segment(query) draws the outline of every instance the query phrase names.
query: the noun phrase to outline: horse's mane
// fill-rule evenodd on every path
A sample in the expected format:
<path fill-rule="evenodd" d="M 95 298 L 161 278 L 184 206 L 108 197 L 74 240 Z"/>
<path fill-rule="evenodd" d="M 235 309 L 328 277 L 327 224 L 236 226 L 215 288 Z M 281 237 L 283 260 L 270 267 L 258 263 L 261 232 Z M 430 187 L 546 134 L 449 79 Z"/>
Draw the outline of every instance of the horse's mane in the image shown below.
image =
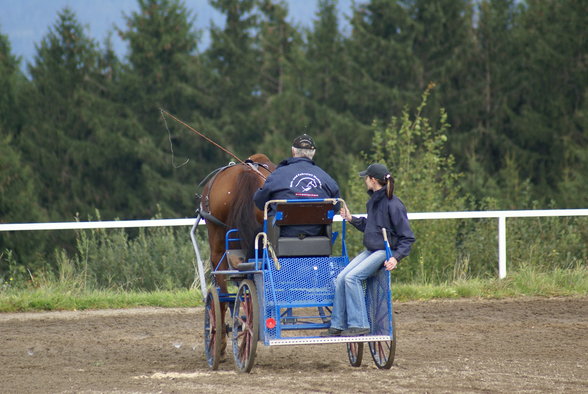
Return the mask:
<path fill-rule="evenodd" d="M 232 208 L 227 219 L 227 224 L 229 228 L 237 228 L 239 231 L 239 237 L 241 240 L 241 248 L 248 253 L 253 249 L 254 239 L 259 229 L 260 225 L 257 221 L 255 214 L 255 207 L 253 201 L 253 195 L 257 189 L 261 186 L 260 181 L 260 176 L 252 170 L 246 168 L 237 178 L 237 182 L 234 189 L 238 191 Z"/>

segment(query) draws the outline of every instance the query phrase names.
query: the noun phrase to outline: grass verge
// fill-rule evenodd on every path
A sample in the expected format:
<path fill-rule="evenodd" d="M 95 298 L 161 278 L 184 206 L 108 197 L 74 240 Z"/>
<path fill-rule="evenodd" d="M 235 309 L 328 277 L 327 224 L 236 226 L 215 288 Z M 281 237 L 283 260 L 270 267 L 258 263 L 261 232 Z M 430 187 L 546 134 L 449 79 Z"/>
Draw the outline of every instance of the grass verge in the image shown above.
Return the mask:
<path fill-rule="evenodd" d="M 556 269 L 550 272 L 541 272 L 531 267 L 521 268 L 518 272 L 512 273 L 505 279 L 479 279 L 461 280 L 450 283 L 433 285 L 429 284 L 397 284 L 393 286 L 393 298 L 398 301 L 462 298 L 499 298 L 529 296 L 542 296 L 546 297 L 565 296 L 588 296 L 588 270 L 584 267 L 579 267 L 572 269 Z"/>
<path fill-rule="evenodd" d="M 5 290 L 0 293 L 0 312 L 48 311 L 57 310 L 115 309 L 120 308 L 147 307 L 192 307 L 202 305 L 202 298 L 199 291 L 188 290 L 158 291 L 149 292 L 102 290 L 70 291 L 61 287 L 45 287 L 29 289 L 13 289 Z"/>
<path fill-rule="evenodd" d="M 584 266 L 572 269 L 557 269 L 550 272 L 540 272 L 532 268 L 523 268 L 504 279 L 471 279 L 442 284 L 393 284 L 394 301 L 464 298 L 499 298 L 529 296 L 588 296 L 588 270 Z M 193 307 L 202 305 L 201 291 L 193 290 L 157 291 L 147 292 L 107 290 L 83 290 L 76 286 L 69 286 L 63 283 L 44 283 L 41 287 L 21 289 L 13 288 L 3 288 L 0 292 L 0 312 L 103 309 L 142 307 Z"/>

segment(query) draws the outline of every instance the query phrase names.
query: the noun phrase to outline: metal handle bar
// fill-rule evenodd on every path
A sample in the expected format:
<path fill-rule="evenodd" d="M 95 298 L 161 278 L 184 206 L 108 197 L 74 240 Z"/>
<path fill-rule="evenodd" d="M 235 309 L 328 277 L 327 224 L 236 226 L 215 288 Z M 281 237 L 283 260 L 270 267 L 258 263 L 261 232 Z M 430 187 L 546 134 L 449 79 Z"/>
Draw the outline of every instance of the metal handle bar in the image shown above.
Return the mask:
<path fill-rule="evenodd" d="M 387 235 L 387 232 L 385 228 L 382 228 L 382 231 L 384 239 L 386 254 L 386 258 L 387 260 L 391 258 L 392 257 L 392 253 L 390 247 Z"/>

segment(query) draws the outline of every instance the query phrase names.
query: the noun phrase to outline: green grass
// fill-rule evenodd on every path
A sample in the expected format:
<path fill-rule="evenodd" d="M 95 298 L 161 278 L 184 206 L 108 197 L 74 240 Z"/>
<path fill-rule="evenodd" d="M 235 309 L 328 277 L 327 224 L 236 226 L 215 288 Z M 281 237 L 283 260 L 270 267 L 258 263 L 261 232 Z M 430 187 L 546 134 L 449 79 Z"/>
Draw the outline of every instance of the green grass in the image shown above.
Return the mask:
<path fill-rule="evenodd" d="M 394 299 L 399 301 L 439 299 L 444 298 L 470 298 L 474 297 L 485 298 L 498 298 L 528 296 L 539 296 L 550 297 L 561 296 L 588 295 L 588 271 L 584 266 L 572 269 L 556 269 L 550 272 L 541 272 L 531 268 L 527 267 L 520 269 L 517 273 L 512 273 L 503 280 L 495 279 L 489 279 L 485 280 L 479 279 L 461 280 L 450 283 L 433 285 L 434 284 L 397 284 L 393 286 Z"/>
<path fill-rule="evenodd" d="M 149 292 L 110 290 L 84 290 L 74 284 L 43 282 L 41 286 L 21 289 L 6 286 L 0 290 L 0 312 L 103 309 L 141 307 L 192 307 L 202 305 L 202 298 L 199 290 L 153 291 Z M 526 267 L 510 274 L 506 279 L 471 279 L 442 284 L 393 284 L 394 301 L 469 298 L 497 298 L 531 296 L 588 296 L 588 270 L 584 267 L 569 269 L 558 269 L 548 272 L 540 272 L 533 268 Z"/>
<path fill-rule="evenodd" d="M 48 311 L 53 310 L 113 309 L 120 308 L 145 307 L 192 307 L 202 305 L 202 298 L 199 291 L 187 290 L 140 292 L 136 291 L 124 291 L 104 290 L 72 291 L 59 287 L 49 287 L 25 289 L 5 289 L 0 294 L 0 312 Z"/>

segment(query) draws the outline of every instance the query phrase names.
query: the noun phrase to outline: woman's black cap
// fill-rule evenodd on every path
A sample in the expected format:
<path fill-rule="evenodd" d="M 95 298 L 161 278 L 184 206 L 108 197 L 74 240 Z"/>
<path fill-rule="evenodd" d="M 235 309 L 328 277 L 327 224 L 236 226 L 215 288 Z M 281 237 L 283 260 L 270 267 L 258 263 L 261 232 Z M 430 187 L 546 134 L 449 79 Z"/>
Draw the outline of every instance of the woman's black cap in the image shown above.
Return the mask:
<path fill-rule="evenodd" d="M 359 175 L 360 177 L 368 176 L 384 181 L 389 173 L 389 172 L 386 166 L 382 164 L 376 163 L 369 165 L 366 170 L 360 172 Z"/>

